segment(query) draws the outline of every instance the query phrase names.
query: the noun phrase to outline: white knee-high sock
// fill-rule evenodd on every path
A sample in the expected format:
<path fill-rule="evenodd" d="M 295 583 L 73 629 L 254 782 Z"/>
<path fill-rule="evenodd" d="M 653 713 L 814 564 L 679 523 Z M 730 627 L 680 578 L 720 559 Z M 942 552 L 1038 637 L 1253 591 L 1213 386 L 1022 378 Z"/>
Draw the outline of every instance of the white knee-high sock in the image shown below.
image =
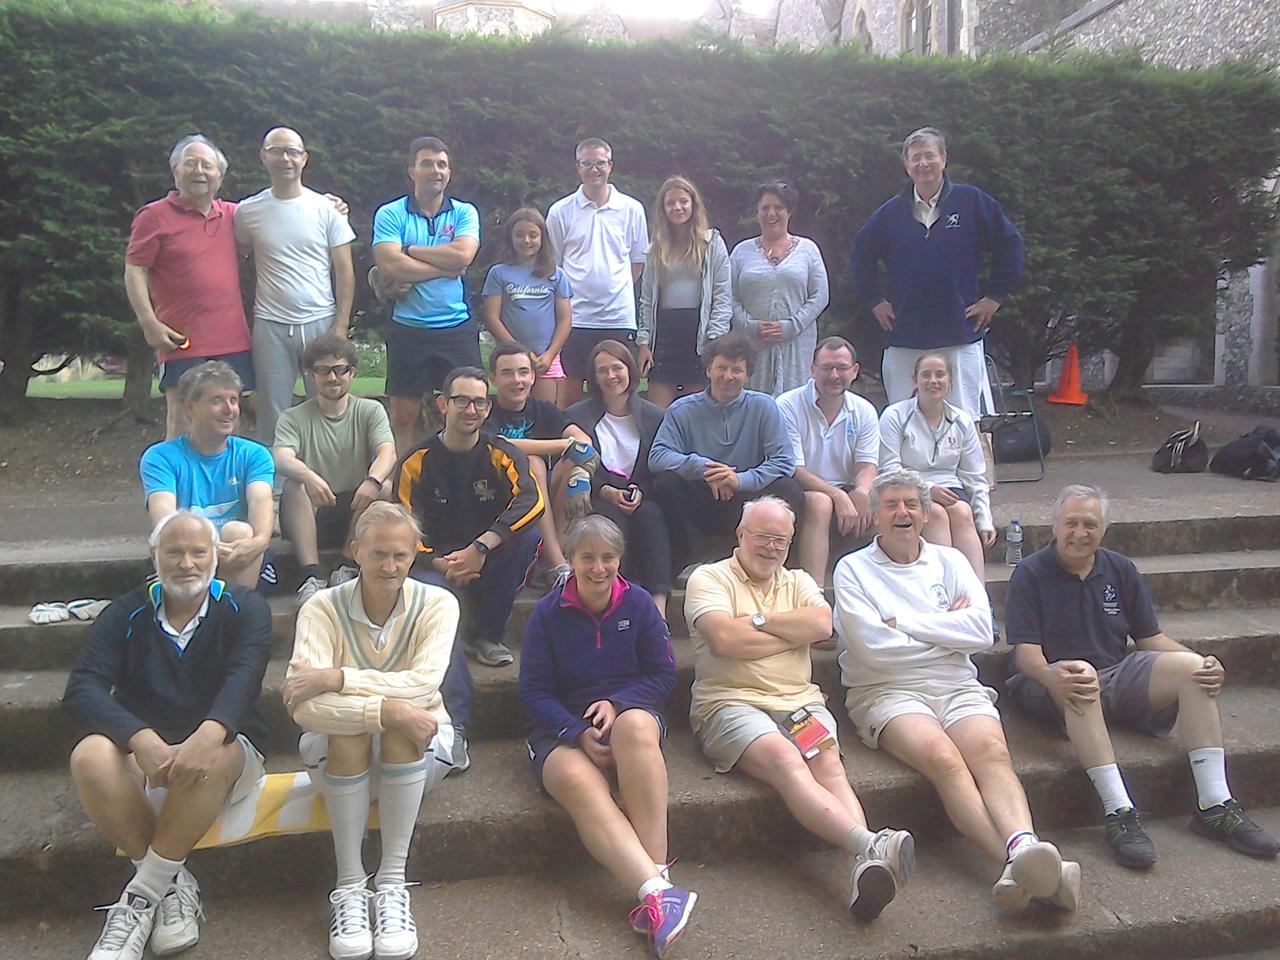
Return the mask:
<path fill-rule="evenodd" d="M 337 870 L 336 887 L 364 885 L 366 875 L 362 858 L 362 845 L 371 807 L 369 770 L 355 776 L 341 777 L 325 773 L 321 778 L 321 791 L 324 797 L 331 825 Z"/>
<path fill-rule="evenodd" d="M 398 764 L 383 763 L 380 769 L 379 794 L 379 816 L 381 828 L 382 858 L 375 880 L 375 888 L 405 882 L 405 865 L 417 817 L 423 797 L 428 758 L 410 763 Z"/>
<path fill-rule="evenodd" d="M 126 886 L 126 892 L 140 894 L 155 904 L 159 903 L 178 872 L 184 864 L 185 860 L 175 861 L 164 858 L 149 847 L 142 860 L 134 862 L 136 870 L 135 875 Z"/>
<path fill-rule="evenodd" d="M 1196 787 L 1199 806 L 1204 810 L 1232 799 L 1232 795 L 1226 779 L 1225 766 L 1225 752 L 1223 748 L 1205 747 L 1188 750 L 1188 755 Z"/>
<path fill-rule="evenodd" d="M 1127 790 L 1117 764 L 1112 763 L 1089 768 L 1086 771 L 1096 790 L 1102 803 L 1105 814 L 1110 815 L 1124 808 L 1134 808 L 1134 804 Z"/>

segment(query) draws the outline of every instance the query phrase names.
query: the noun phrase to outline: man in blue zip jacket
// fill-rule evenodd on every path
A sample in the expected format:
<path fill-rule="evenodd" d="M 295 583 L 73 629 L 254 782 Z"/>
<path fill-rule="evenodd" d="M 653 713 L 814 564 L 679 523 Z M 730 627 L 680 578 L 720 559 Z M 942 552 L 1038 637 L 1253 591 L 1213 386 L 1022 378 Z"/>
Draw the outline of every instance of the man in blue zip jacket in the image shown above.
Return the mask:
<path fill-rule="evenodd" d="M 955 372 L 950 401 L 976 418 L 981 415 L 980 400 L 986 387 L 983 341 L 1001 302 L 1020 284 L 1024 255 L 1024 241 L 997 201 L 975 186 L 953 183 L 946 175 L 947 154 L 944 136 L 934 127 L 922 127 L 908 136 L 902 146 L 903 163 L 912 183 L 877 209 L 855 236 L 850 256 L 856 299 L 870 309 L 887 335 L 881 372 L 890 404 L 911 397 L 915 362 L 927 351 L 947 354 Z M 985 286 L 979 277 L 983 255 L 991 255 L 990 273 Z M 878 273 L 882 262 L 888 271 L 889 293 L 885 296 Z"/>

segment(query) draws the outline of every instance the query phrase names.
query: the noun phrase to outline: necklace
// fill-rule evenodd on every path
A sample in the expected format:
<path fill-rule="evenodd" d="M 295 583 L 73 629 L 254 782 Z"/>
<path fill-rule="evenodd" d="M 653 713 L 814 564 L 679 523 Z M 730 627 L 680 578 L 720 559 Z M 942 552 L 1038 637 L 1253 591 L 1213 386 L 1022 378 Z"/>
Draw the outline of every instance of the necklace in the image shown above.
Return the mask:
<path fill-rule="evenodd" d="M 756 239 L 762 253 L 772 266 L 778 266 L 794 248 L 797 241 L 794 236 L 786 235 L 780 243 L 776 242 L 770 243 L 766 242 L 762 237 Z"/>

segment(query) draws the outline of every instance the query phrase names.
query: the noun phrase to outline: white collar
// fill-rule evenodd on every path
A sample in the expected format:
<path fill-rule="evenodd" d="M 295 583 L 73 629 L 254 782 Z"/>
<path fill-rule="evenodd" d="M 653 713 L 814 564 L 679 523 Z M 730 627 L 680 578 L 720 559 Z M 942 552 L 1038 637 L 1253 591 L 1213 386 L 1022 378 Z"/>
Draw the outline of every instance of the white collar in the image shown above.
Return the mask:
<path fill-rule="evenodd" d="M 208 615 L 210 597 L 206 589 L 202 604 L 195 615 L 182 630 L 176 629 L 169 620 L 166 608 L 163 599 L 157 614 L 157 620 L 162 629 L 173 639 L 186 637 L 188 640 L 200 623 Z M 181 646 L 186 647 L 184 642 Z"/>
<path fill-rule="evenodd" d="M 924 200 L 920 195 L 917 188 L 913 185 L 913 195 L 914 201 L 917 205 L 924 204 L 931 208 L 936 207 L 940 199 L 942 191 L 941 185 L 931 200 Z"/>
<path fill-rule="evenodd" d="M 880 566 L 891 565 L 902 567 L 906 567 L 930 563 L 932 559 L 932 546 L 921 537 L 920 542 L 920 551 L 916 560 L 908 564 L 901 564 L 891 558 L 880 547 L 880 534 L 873 539 L 870 554 L 871 559 Z"/>
<path fill-rule="evenodd" d="M 360 576 L 351 582 L 354 584 L 348 604 L 348 612 L 353 619 L 369 627 L 376 635 L 393 626 L 398 619 L 405 611 L 405 589 L 402 585 L 397 601 L 386 621 L 383 625 L 373 623 L 366 612 L 362 600 L 362 592 L 360 584 Z"/>
<path fill-rule="evenodd" d="M 588 197 L 585 192 L 585 187 L 580 185 L 575 194 L 578 206 L 599 209 L 604 209 L 618 206 L 615 202 L 618 192 L 612 183 L 610 183 L 608 196 L 604 203 L 597 204 Z"/>

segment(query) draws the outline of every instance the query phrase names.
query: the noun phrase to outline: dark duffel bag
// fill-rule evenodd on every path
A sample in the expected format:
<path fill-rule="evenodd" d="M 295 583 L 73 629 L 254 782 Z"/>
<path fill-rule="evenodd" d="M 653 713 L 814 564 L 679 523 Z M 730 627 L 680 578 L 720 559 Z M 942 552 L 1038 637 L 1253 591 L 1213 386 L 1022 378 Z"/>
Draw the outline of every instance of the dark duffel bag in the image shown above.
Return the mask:
<path fill-rule="evenodd" d="M 1196 473 L 1205 471 L 1209 459 L 1207 445 L 1200 435 L 1200 421 L 1196 421 L 1192 427 L 1171 434 L 1167 441 L 1152 456 L 1151 469 L 1156 472 L 1165 473 Z"/>
<path fill-rule="evenodd" d="M 1274 481 L 1280 478 L 1280 461 L 1277 456 L 1280 451 L 1280 430 L 1259 425 L 1248 434 L 1226 444 L 1215 454 L 1210 464 L 1210 469 L 1215 472 L 1248 480 Z"/>
<path fill-rule="evenodd" d="M 1045 457 L 1049 455 L 1051 448 L 1051 437 L 1047 423 L 1042 420 L 1026 417 L 995 426 L 991 432 L 994 458 L 997 463 L 1029 462 L 1039 459 L 1036 438 L 1036 427 L 1038 426 L 1041 447 Z"/>

